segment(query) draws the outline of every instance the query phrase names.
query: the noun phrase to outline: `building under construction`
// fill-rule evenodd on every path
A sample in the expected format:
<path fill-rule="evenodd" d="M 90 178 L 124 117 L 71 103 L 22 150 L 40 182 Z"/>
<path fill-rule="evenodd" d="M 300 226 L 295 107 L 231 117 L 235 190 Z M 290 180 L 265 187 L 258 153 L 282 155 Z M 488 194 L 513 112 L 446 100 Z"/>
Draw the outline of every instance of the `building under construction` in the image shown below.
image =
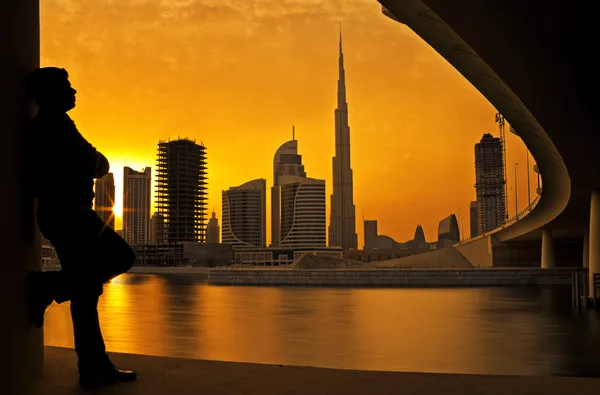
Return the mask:
<path fill-rule="evenodd" d="M 206 202 L 207 189 L 206 164 L 206 149 L 203 144 L 198 145 L 194 140 L 184 139 L 159 142 L 156 171 L 156 199 L 157 211 L 163 220 L 162 242 L 166 243 L 193 242 L 205 242 Z"/>
<path fill-rule="evenodd" d="M 506 222 L 506 189 L 502 139 L 493 137 L 491 134 L 484 134 L 480 142 L 475 145 L 476 190 L 477 204 L 478 235 L 499 227 Z"/>

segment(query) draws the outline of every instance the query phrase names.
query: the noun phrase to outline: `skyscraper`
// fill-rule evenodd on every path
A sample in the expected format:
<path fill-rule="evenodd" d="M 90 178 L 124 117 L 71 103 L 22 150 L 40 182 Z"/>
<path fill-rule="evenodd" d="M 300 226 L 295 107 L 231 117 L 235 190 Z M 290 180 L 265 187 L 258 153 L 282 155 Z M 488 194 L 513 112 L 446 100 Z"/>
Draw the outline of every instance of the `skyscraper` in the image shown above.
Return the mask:
<path fill-rule="evenodd" d="M 151 194 L 151 168 L 147 167 L 140 172 L 134 170 L 129 167 L 124 167 L 123 183 L 123 232 L 125 241 L 133 245 L 150 243 L 150 216 Z"/>
<path fill-rule="evenodd" d="M 357 239 L 355 217 L 355 207 L 353 201 L 353 174 L 350 157 L 350 129 L 348 123 L 348 106 L 346 98 L 345 72 L 344 67 L 342 45 L 342 37 L 340 31 L 339 52 L 339 73 L 337 103 L 337 108 L 335 112 L 335 134 L 336 152 L 333 158 L 333 193 L 331 197 L 331 205 L 329 235 L 329 245 L 340 247 L 344 249 L 357 249 Z"/>
<path fill-rule="evenodd" d="M 365 220 L 364 223 L 364 244 L 363 249 L 366 250 L 375 248 L 378 234 L 378 224 L 377 220 Z"/>
<path fill-rule="evenodd" d="M 222 192 L 222 243 L 227 244 L 232 244 L 234 248 L 255 247 L 266 247 L 266 179 L 256 179 L 241 185 Z"/>
<path fill-rule="evenodd" d="M 274 156 L 274 179 L 271 191 L 271 246 L 279 246 L 280 230 L 280 183 L 279 181 L 280 177 L 288 175 L 302 177 L 306 177 L 306 173 L 302 164 L 302 156 L 298 154 L 298 142 L 295 138 L 295 128 L 293 128 L 293 138 L 279 147 Z"/>
<path fill-rule="evenodd" d="M 150 223 L 150 242 L 153 244 L 161 244 L 165 243 L 164 232 L 165 229 L 163 216 L 160 213 L 156 212 L 151 216 Z"/>
<path fill-rule="evenodd" d="M 114 215 L 113 210 L 115 199 L 115 186 L 113 173 L 109 173 L 102 177 L 95 180 L 95 188 L 94 209 L 98 215 L 110 228 L 114 229 Z"/>
<path fill-rule="evenodd" d="M 325 181 L 321 180 L 294 176 L 281 176 L 279 180 L 280 184 L 281 220 L 280 239 L 280 246 L 289 247 L 326 247 L 326 202 Z"/>
<path fill-rule="evenodd" d="M 472 201 L 470 204 L 469 210 L 470 218 L 470 234 L 471 238 L 475 237 L 479 235 L 478 228 L 478 217 L 477 210 L 478 204 L 477 206 L 477 201 Z"/>
<path fill-rule="evenodd" d="M 206 146 L 187 139 L 179 139 L 170 141 L 162 141 L 158 143 L 156 200 L 158 213 L 164 218 L 165 228 L 165 243 L 175 243 L 185 241 L 196 242 L 205 242 L 206 197 L 207 193 L 206 168 Z"/>
<path fill-rule="evenodd" d="M 213 209 L 212 216 L 208 222 L 206 232 L 206 243 L 220 243 L 220 228 L 218 220 L 216 217 L 216 214 Z"/>
<path fill-rule="evenodd" d="M 496 138 L 489 134 L 484 134 L 480 142 L 475 144 L 476 192 L 477 199 L 478 233 L 481 234 L 487 232 L 500 226 L 506 221 L 505 183 L 503 161 L 503 155 L 502 144 L 500 138 Z"/>

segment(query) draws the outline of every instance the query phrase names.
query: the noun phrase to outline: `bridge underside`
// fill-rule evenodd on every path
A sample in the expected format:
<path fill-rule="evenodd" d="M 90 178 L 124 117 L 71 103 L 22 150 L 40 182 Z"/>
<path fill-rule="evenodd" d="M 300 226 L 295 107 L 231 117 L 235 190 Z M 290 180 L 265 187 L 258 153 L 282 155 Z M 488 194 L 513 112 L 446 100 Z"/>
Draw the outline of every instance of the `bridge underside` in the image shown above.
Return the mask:
<path fill-rule="evenodd" d="M 590 228 L 590 198 L 592 191 L 600 188 L 600 136 L 594 123 L 593 112 L 596 107 L 598 82 L 592 30 L 594 13 L 589 5 L 533 0 L 524 2 L 519 0 L 464 0 L 451 2 L 444 0 L 380 0 L 387 15 L 411 28 L 455 67 L 502 113 L 530 150 L 540 169 L 543 182 L 543 193 L 539 202 L 530 215 L 495 234 L 494 252 L 507 256 L 514 255 L 514 251 L 530 251 L 521 255 L 538 263 L 543 230 L 549 233 L 556 242 L 557 263 L 565 265 L 581 264 L 584 236 Z"/>

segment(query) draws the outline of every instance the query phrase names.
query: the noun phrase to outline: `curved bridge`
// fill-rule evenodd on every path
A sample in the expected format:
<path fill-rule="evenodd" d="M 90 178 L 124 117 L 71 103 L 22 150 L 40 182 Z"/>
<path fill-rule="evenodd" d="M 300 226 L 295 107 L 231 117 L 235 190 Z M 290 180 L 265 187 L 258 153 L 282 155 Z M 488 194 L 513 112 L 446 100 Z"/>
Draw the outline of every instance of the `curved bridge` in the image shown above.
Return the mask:
<path fill-rule="evenodd" d="M 465 0 L 457 1 L 435 0 L 379 0 L 387 16 L 406 25 L 427 42 L 447 60 L 489 100 L 518 133 L 536 160 L 543 182 L 543 195 L 528 215 L 495 231 L 490 242 L 507 244 L 542 239 L 542 267 L 554 267 L 554 240 L 568 240 L 580 243 L 583 253 L 583 266 L 589 264 L 594 272 L 600 271 L 600 196 L 597 191 L 600 187 L 600 136 L 592 116 L 597 99 L 593 92 L 597 86 L 597 70 L 592 41 L 593 11 L 588 4 L 560 2 L 553 3 L 541 0 Z"/>

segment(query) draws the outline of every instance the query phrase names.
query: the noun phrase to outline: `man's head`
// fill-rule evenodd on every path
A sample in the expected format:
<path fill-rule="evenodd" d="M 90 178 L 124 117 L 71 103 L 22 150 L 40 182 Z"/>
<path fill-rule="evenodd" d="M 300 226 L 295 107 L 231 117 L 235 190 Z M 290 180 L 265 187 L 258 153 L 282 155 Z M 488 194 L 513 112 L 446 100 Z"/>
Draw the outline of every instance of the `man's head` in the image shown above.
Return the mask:
<path fill-rule="evenodd" d="M 76 90 L 72 88 L 68 78 L 68 74 L 65 69 L 52 67 L 45 67 L 34 70 L 30 76 L 30 85 L 31 93 L 41 110 L 48 110 L 56 112 L 67 112 L 75 107 L 75 100 Z"/>

